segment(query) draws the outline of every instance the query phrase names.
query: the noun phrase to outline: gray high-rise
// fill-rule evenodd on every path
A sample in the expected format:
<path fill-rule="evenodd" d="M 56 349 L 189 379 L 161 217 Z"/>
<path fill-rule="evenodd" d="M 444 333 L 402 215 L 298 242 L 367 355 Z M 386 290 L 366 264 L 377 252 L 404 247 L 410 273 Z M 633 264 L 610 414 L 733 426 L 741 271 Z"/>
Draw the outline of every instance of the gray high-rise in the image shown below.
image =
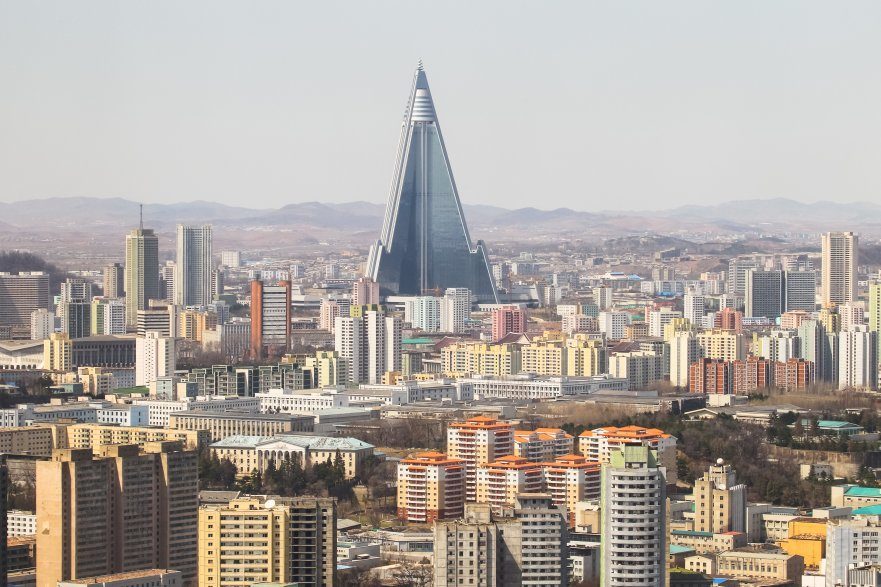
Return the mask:
<path fill-rule="evenodd" d="M 367 269 L 368 276 L 379 283 L 382 295 L 425 295 L 433 291 L 439 295 L 448 288 L 468 288 L 478 301 L 498 303 L 498 298 L 487 260 L 485 244 L 481 241 L 472 245 L 426 76 L 421 63 L 416 72 L 402 127 L 396 165 L 380 239 L 371 248 Z"/>
<path fill-rule="evenodd" d="M 157 299 L 159 295 L 159 276 L 158 239 L 153 230 L 140 227 L 131 231 L 126 237 L 125 268 L 126 318 L 127 326 L 134 327 L 137 323 L 138 310 L 146 310 L 150 299 Z"/>
<path fill-rule="evenodd" d="M 183 306 L 206 306 L 213 300 L 212 275 L 214 268 L 212 264 L 212 225 L 207 225 L 195 227 L 178 224 L 177 229 L 177 253 L 175 269 L 175 276 L 174 303 Z"/>

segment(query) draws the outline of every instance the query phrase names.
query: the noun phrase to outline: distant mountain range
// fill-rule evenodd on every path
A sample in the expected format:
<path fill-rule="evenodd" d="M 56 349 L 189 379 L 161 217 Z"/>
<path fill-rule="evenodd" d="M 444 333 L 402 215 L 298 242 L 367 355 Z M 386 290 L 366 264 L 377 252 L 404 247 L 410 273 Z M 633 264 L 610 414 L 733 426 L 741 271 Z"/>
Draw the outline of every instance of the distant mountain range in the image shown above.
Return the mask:
<path fill-rule="evenodd" d="M 862 202 L 843 204 L 828 202 L 804 203 L 782 198 L 731 201 L 723 204 L 700 206 L 692 205 L 654 211 L 578 211 L 567 208 L 544 210 L 533 208 L 508 209 L 485 205 L 464 205 L 465 215 L 475 238 L 509 238 L 528 229 L 533 235 L 596 236 L 654 233 L 664 234 L 704 231 L 717 234 L 754 232 L 775 233 L 850 229 L 881 236 L 881 205 Z M 372 239 L 379 231 L 384 213 L 384 204 L 360 201 L 345 203 L 308 202 L 291 204 L 278 209 L 265 209 L 231 206 L 205 201 L 171 204 L 145 204 L 144 223 L 160 232 L 170 232 L 176 223 L 211 223 L 217 226 L 243 230 L 292 229 L 303 235 L 314 233 L 322 235 L 339 231 Z M 63 197 L 0 204 L 0 231 L 6 232 L 50 230 L 102 234 L 136 226 L 138 221 L 138 203 L 122 198 Z"/>

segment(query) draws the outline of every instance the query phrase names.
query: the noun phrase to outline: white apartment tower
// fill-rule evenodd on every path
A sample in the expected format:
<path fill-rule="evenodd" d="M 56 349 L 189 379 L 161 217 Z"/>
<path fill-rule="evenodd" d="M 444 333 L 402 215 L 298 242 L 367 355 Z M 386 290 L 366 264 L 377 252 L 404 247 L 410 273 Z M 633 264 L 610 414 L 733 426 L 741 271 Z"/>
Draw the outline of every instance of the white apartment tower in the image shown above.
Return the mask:
<path fill-rule="evenodd" d="M 465 321 L 470 318 L 472 305 L 471 298 L 472 298 L 470 290 L 466 288 L 448 288 L 445 292 L 444 296 L 441 300 L 440 320 L 441 320 L 440 328 L 442 332 L 452 333 L 456 334 L 465 331 Z"/>
<path fill-rule="evenodd" d="M 858 250 L 858 236 L 852 232 L 829 232 L 821 235 L 821 301 L 823 306 L 844 304 L 854 301 L 856 297 Z"/>
<path fill-rule="evenodd" d="M 705 297 L 701 294 L 697 293 L 692 290 L 685 294 L 684 299 L 684 308 L 683 317 L 687 319 L 694 325 L 699 326 L 702 324 L 704 316 L 706 312 Z"/>
<path fill-rule="evenodd" d="M 872 331 L 865 324 L 851 327 L 851 330 L 839 332 L 838 337 L 838 384 L 839 389 L 859 389 L 878 390 L 878 333 Z"/>
<path fill-rule="evenodd" d="M 205 225 L 196 227 L 179 224 L 177 228 L 177 253 L 175 271 L 175 283 L 174 300 L 175 304 L 183 306 L 206 306 L 213 300 L 212 273 L 214 269 L 212 258 L 212 225 Z"/>
<path fill-rule="evenodd" d="M 665 470 L 658 465 L 656 454 L 645 446 L 627 446 L 613 452 L 609 463 L 603 465 L 601 477 L 601 525 L 603 536 L 601 547 L 601 587 L 660 587 L 664 586 L 667 561 L 665 545 L 666 534 L 665 519 Z"/>
<path fill-rule="evenodd" d="M 363 316 L 351 317 L 337 317 L 334 325 L 335 335 L 335 350 L 348 366 L 349 383 L 381 383 L 385 372 L 401 371 L 401 342 L 402 324 L 400 318 L 387 316 L 382 311 L 368 311 Z"/>
<path fill-rule="evenodd" d="M 175 369 L 175 339 L 171 337 L 165 337 L 154 331 L 147 331 L 144 336 L 136 338 L 136 368 L 135 373 L 136 385 L 141 386 L 147 385 L 159 378 L 172 376 Z"/>

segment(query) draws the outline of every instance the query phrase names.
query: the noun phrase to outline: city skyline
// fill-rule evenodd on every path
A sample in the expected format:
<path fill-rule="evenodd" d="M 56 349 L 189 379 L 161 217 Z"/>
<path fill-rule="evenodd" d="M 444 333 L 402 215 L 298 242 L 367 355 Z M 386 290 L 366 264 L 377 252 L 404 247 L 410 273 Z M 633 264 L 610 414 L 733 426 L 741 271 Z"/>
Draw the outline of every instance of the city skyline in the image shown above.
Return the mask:
<path fill-rule="evenodd" d="M 879 6 L 867 2 L 839 12 L 818 3 L 718 6 L 682 2 L 662 6 L 571 6 L 536 15 L 516 5 L 427 14 L 419 7 L 376 9 L 351 8 L 338 19 L 320 7 L 309 8 L 316 23 L 334 19 L 333 33 L 314 37 L 323 27 L 300 27 L 305 20 L 280 3 L 252 13 L 222 4 L 150 8 L 97 4 L 88 12 L 56 3 L 50 14 L 23 3 L 0 8 L 0 67 L 11 75 L 0 113 L 5 138 L 0 140 L 0 202 L 56 196 L 119 196 L 147 202 L 210 200 L 231 204 L 256 201 L 268 208 L 303 201 L 380 201 L 388 186 L 387 172 L 395 137 L 388 123 L 401 115 L 396 102 L 402 76 L 421 56 L 432 69 L 441 92 L 459 183 L 473 204 L 527 206 L 537 200 L 575 209 L 644 209 L 752 198 L 787 197 L 802 201 L 872 201 L 881 183 L 876 163 L 881 152 L 881 122 L 874 106 L 881 94 L 877 76 Z M 418 35 L 401 26 L 401 19 L 424 16 Z M 461 43 L 446 44 L 447 30 L 457 30 Z M 348 173 L 335 172 L 345 160 Z M 72 17 L 79 26 L 64 28 Z"/>

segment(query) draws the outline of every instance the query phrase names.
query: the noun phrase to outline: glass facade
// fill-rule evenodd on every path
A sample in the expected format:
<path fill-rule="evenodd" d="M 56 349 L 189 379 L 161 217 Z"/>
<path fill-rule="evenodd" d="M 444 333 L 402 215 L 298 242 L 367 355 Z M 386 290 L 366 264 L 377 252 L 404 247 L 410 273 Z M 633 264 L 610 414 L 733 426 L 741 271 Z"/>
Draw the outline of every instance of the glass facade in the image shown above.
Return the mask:
<path fill-rule="evenodd" d="M 395 176 L 381 239 L 372 248 L 368 266 L 371 277 L 378 282 L 384 295 L 423 295 L 438 291 L 440 296 L 446 288 L 469 288 L 479 301 L 498 302 L 486 256 L 484 244 L 479 241 L 472 247 L 440 130 L 435 117 L 433 105 L 424 72 L 420 69 L 417 73 L 402 134 Z"/>

